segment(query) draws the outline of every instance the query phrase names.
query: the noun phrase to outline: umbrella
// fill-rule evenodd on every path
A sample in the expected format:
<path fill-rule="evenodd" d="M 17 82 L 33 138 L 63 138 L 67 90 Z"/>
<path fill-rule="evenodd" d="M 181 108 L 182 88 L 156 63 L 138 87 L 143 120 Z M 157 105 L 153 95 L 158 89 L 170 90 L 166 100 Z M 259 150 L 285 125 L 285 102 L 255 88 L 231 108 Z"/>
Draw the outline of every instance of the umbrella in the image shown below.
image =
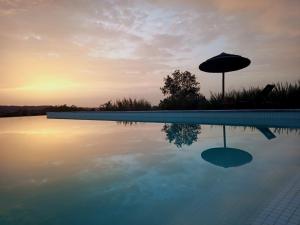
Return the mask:
<path fill-rule="evenodd" d="M 212 148 L 206 150 L 201 153 L 201 157 L 205 160 L 215 165 L 220 166 L 226 168 L 231 167 L 235 167 L 243 165 L 252 161 L 252 155 L 249 153 L 243 150 L 235 148 L 230 148 L 226 146 L 226 132 L 224 124 L 223 126 L 223 135 L 224 147 L 220 147 Z"/>
<path fill-rule="evenodd" d="M 222 73 L 222 99 L 224 100 L 225 79 L 225 72 L 227 72 L 239 70 L 244 68 L 250 65 L 251 61 L 247 58 L 238 55 L 228 54 L 224 52 L 220 54 L 207 60 L 199 65 L 199 69 L 202 71 L 212 73 Z"/>

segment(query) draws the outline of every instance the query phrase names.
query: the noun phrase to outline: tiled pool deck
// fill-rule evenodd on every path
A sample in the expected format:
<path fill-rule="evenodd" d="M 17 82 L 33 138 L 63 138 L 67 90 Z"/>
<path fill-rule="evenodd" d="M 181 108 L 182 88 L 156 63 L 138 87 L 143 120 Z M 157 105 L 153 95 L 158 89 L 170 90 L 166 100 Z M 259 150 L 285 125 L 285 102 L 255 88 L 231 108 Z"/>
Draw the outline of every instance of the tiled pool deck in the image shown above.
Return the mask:
<path fill-rule="evenodd" d="M 248 223 L 250 225 L 300 225 L 300 174 L 290 181 L 283 189 L 267 206 L 259 215 L 259 216 Z"/>

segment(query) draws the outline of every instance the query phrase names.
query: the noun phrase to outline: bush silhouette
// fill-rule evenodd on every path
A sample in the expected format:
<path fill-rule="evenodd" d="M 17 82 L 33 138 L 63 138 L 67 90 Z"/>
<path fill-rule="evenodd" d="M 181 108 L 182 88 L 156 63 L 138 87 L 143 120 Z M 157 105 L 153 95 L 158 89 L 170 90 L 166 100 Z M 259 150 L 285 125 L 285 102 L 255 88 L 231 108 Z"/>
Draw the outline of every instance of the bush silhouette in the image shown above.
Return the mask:
<path fill-rule="evenodd" d="M 164 86 L 160 88 L 164 96 L 167 96 L 162 100 L 160 101 L 159 106 L 160 109 L 197 109 L 206 101 L 204 96 L 200 94 L 200 83 L 196 81 L 196 77 L 188 71 L 182 72 L 179 70 L 175 70 L 171 75 L 167 75 L 164 79 Z"/>
<path fill-rule="evenodd" d="M 151 110 L 151 106 L 152 107 L 150 102 L 144 99 L 138 99 L 140 100 L 128 98 L 124 98 L 121 100 L 116 100 L 115 102 L 109 101 L 101 105 L 99 108 L 100 111 L 136 111 Z"/>

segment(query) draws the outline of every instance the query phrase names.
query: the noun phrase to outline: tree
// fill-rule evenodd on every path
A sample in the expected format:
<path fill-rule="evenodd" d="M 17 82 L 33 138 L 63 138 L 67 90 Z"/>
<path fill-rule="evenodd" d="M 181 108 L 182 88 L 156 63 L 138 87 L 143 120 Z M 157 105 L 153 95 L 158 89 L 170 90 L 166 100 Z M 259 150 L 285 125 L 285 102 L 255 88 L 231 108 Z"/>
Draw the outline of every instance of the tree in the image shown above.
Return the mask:
<path fill-rule="evenodd" d="M 159 107 L 162 109 L 195 109 L 199 108 L 202 103 L 206 101 L 204 96 L 200 94 L 200 83 L 196 81 L 196 77 L 188 71 L 182 72 L 179 70 L 175 70 L 172 74 L 167 76 L 164 80 L 164 86 L 160 88 L 163 94 L 166 98 L 160 101 Z"/>

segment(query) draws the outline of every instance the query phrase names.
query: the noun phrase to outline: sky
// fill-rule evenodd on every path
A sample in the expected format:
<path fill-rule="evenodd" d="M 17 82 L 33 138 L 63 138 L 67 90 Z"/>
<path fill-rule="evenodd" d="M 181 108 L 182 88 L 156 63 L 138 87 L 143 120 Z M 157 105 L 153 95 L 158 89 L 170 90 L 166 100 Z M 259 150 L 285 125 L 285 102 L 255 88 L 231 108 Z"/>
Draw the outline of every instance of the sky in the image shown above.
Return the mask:
<path fill-rule="evenodd" d="M 156 0 L 150 1 L 130 0 L 0 0 L 0 105 L 33 105 L 64 104 L 82 106 L 98 106 L 107 101 L 127 97 L 147 99 L 156 105 L 163 96 L 159 88 L 163 86 L 163 78 L 177 69 L 183 71 L 187 70 L 195 74 L 200 83 L 201 91 L 208 98 L 211 92 L 221 92 L 221 75 L 202 72 L 198 68 L 199 64 L 211 57 L 223 52 L 241 55 L 250 59 L 251 63 L 248 68 L 226 74 L 226 90 L 246 88 L 253 86 L 262 87 L 269 83 L 280 82 L 294 82 L 300 80 L 300 0 L 253 0 L 249 1 L 233 0 Z"/>

